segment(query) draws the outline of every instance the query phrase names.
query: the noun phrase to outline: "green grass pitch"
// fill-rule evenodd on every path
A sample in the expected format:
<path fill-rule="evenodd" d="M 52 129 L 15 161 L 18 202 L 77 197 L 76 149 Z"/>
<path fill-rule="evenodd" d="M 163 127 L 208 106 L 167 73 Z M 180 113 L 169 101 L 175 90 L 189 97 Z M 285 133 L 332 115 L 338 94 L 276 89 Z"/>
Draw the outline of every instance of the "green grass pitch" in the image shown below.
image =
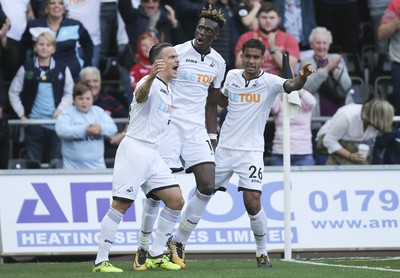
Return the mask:
<path fill-rule="evenodd" d="M 56 278 L 69 277 L 150 277 L 154 278 L 161 277 L 165 278 L 169 277 L 173 278 L 186 277 L 192 278 L 249 277 L 277 277 L 281 278 L 290 277 L 305 277 L 309 278 L 316 277 L 320 278 L 339 277 L 358 277 L 362 278 L 375 277 L 383 278 L 388 277 L 400 277 L 400 257 L 384 257 L 376 258 L 337 258 L 315 259 L 305 259 L 288 261 L 277 259 L 272 259 L 273 268 L 257 268 L 256 261 L 248 259 L 238 260 L 239 259 L 195 260 L 188 260 L 186 269 L 175 271 L 152 270 L 142 271 L 132 271 L 132 262 L 128 261 L 111 261 L 114 265 L 123 269 L 124 273 L 114 273 L 110 274 L 102 273 L 91 273 L 92 262 L 73 262 L 47 263 L 43 262 L 35 263 L 8 263 L 0 265 L 0 277 L 5 277 L 9 278 L 18 277 L 37 278 L 58 277 Z"/>

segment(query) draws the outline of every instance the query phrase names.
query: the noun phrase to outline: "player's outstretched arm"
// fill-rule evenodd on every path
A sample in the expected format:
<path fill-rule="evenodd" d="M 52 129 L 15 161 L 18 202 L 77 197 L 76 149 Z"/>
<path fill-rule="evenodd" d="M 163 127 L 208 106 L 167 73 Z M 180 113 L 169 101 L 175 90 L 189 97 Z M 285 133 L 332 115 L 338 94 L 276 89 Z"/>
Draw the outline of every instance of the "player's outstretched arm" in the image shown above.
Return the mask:
<path fill-rule="evenodd" d="M 297 76 L 293 79 L 289 79 L 285 82 L 283 86 L 285 91 L 288 93 L 299 90 L 303 87 L 307 80 L 308 76 L 315 72 L 315 71 L 311 66 L 311 64 L 307 64 L 303 65 L 298 76 Z"/>

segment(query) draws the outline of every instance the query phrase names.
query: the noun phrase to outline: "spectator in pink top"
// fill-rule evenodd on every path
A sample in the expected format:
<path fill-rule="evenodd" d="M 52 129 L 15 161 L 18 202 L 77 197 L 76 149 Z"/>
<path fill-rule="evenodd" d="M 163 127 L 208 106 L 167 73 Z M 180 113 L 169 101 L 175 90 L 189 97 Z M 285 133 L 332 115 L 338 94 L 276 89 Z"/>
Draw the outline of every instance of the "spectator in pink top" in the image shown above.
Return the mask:
<path fill-rule="evenodd" d="M 315 164 L 313 156 L 312 135 L 311 128 L 311 119 L 313 110 L 316 105 L 316 99 L 311 93 L 303 89 L 299 91 L 301 103 L 301 112 L 297 115 L 290 116 L 290 143 L 291 165 L 301 166 L 304 165 L 313 165 Z M 272 147 L 271 164 L 278 166 L 283 165 L 283 106 L 282 95 L 278 95 L 271 109 L 271 114 L 274 118 L 275 128 L 275 133 Z"/>
<path fill-rule="evenodd" d="M 243 43 L 249 39 L 260 39 L 269 51 L 266 50 L 264 62 L 262 65 L 262 69 L 266 72 L 281 76 L 282 62 L 282 52 L 289 51 L 289 62 L 292 70 L 298 62 L 300 57 L 300 52 L 298 44 L 294 36 L 279 29 L 279 25 L 281 20 L 279 9 L 276 5 L 270 2 L 264 2 L 259 10 L 257 17 L 259 29 L 257 30 L 252 30 L 247 32 L 240 36 L 235 48 L 236 62 L 236 67 L 241 69 L 240 60 L 241 62 L 240 56 Z"/>

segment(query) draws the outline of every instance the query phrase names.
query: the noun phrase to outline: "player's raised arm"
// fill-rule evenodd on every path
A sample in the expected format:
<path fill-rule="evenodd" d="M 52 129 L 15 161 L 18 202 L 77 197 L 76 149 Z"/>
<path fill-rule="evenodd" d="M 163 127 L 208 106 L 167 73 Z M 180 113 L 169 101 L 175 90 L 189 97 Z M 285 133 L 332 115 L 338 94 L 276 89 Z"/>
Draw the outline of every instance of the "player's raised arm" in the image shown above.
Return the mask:
<path fill-rule="evenodd" d="M 135 94 L 136 101 L 139 103 L 142 103 L 146 101 L 149 94 L 152 83 L 159 73 L 165 69 L 165 64 L 162 59 L 158 59 L 157 61 L 156 59 L 152 65 L 152 69 L 148 77 L 139 88 L 136 89 Z"/>

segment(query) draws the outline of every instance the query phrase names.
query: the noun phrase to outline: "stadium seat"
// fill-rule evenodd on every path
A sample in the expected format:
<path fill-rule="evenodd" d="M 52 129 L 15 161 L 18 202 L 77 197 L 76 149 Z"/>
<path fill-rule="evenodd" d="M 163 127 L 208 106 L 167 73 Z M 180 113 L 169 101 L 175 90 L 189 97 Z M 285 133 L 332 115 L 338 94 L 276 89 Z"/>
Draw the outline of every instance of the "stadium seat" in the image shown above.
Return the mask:
<path fill-rule="evenodd" d="M 114 163 L 115 159 L 113 158 L 105 158 L 105 163 L 107 168 L 114 168 Z"/>
<path fill-rule="evenodd" d="M 40 162 L 36 160 L 22 159 L 10 159 L 8 163 L 8 169 L 39 169 L 41 168 L 41 164 Z"/>
<path fill-rule="evenodd" d="M 352 77 L 357 77 L 362 78 L 365 84 L 367 79 L 367 73 L 366 69 L 362 64 L 360 55 L 357 53 L 341 53 L 343 59 L 347 67 L 348 72 L 351 78 Z"/>
<path fill-rule="evenodd" d="M 49 164 L 49 168 L 52 169 L 62 169 L 63 167 L 63 160 L 60 158 L 55 158 L 57 159 L 52 159 Z"/>
<path fill-rule="evenodd" d="M 366 66 L 369 64 L 368 60 L 372 57 L 375 52 L 376 54 L 376 49 L 375 45 L 371 44 L 367 44 L 363 46 L 361 50 L 361 60 L 364 66 Z"/>
<path fill-rule="evenodd" d="M 365 69 L 366 73 L 366 78 L 365 83 L 368 84 L 372 84 L 371 81 L 371 75 L 373 68 L 372 64 L 373 66 L 374 53 L 376 53 L 376 49 L 375 45 L 368 44 L 364 46 L 363 46 L 361 50 L 361 61 Z"/>
<path fill-rule="evenodd" d="M 107 80 L 119 80 L 120 76 L 120 74 L 118 66 L 118 62 L 116 58 L 117 57 L 102 57 L 100 60 L 99 65 L 99 69 L 101 73 L 102 81 Z"/>
<path fill-rule="evenodd" d="M 383 75 L 377 77 L 374 82 L 375 94 L 376 95 L 381 97 L 387 100 L 392 103 L 393 91 L 392 80 L 392 76 L 390 75 Z"/>
<path fill-rule="evenodd" d="M 369 64 L 368 67 L 370 70 L 370 76 L 371 84 L 375 84 L 377 82 L 375 82 L 378 77 L 385 76 L 390 76 L 391 74 L 391 61 L 388 54 L 386 53 L 373 53 L 372 57 L 373 58 L 369 60 Z"/>
<path fill-rule="evenodd" d="M 354 76 L 350 76 L 350 77 L 352 81 L 352 85 L 364 85 L 366 84 L 364 80 L 365 79 L 360 78 L 362 77 Z"/>

